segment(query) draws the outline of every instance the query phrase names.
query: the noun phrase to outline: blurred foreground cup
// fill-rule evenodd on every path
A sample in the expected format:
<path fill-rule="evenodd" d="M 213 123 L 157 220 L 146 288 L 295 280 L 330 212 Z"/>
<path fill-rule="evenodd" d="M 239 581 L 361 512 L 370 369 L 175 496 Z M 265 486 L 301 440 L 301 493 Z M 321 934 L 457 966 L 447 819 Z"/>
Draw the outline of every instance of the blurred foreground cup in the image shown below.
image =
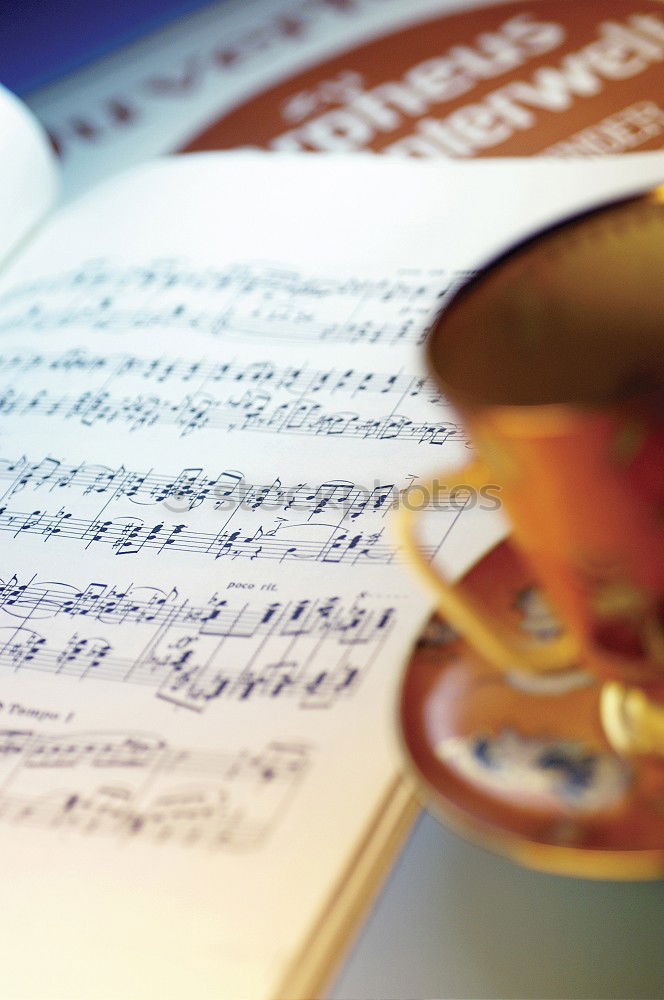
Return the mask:
<path fill-rule="evenodd" d="M 512 531 L 509 543 L 529 566 L 564 626 L 560 634 L 545 641 L 515 633 L 504 620 L 489 611 L 463 582 L 452 582 L 427 560 L 417 539 L 417 511 L 400 511 L 401 536 L 412 561 L 435 592 L 440 613 L 485 660 L 511 674 L 552 676 L 573 669 L 589 670 L 601 679 L 600 717 L 607 740 L 617 753 L 660 755 L 664 772 L 664 186 L 640 196 L 602 207 L 540 233 L 491 263 L 459 290 L 437 320 L 427 343 L 427 360 L 436 383 L 459 412 L 478 456 L 469 466 L 444 478 L 450 489 L 497 484 Z"/>

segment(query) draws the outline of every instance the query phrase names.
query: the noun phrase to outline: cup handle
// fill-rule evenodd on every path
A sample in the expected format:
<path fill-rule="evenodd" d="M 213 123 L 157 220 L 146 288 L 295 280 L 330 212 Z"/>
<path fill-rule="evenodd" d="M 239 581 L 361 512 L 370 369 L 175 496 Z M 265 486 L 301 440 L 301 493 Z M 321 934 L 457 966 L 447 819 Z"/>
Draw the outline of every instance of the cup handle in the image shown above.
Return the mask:
<path fill-rule="evenodd" d="M 629 688 L 617 681 L 604 683 L 600 697 L 600 714 L 605 734 L 613 749 L 620 754 L 664 754 L 664 705 L 651 700 L 643 690 L 636 688 Z"/>
<path fill-rule="evenodd" d="M 449 581 L 435 568 L 422 550 L 417 535 L 417 522 L 420 512 L 407 508 L 402 501 L 399 508 L 396 525 L 400 540 L 409 560 L 436 595 L 438 608 L 447 622 L 466 638 L 479 654 L 503 670 L 539 673 L 571 668 L 578 659 L 578 645 L 571 633 L 565 632 L 559 637 L 546 642 L 521 646 L 516 642 L 506 625 L 497 617 L 486 613 L 473 597 L 466 585 Z M 459 470 L 444 474 L 449 490 L 471 486 L 479 489 L 492 480 L 489 471 L 480 459 Z M 433 496 L 437 480 L 431 480 L 423 486 L 427 495 Z"/>

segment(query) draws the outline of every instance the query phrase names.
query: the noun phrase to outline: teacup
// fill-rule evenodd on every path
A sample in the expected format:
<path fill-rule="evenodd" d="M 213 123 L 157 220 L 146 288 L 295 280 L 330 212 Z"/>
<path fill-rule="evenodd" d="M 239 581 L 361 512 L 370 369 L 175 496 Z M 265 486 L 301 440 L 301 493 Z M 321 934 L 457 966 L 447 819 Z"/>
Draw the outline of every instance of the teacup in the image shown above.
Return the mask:
<path fill-rule="evenodd" d="M 434 587 L 441 612 L 484 657 L 505 670 L 548 672 L 582 666 L 608 681 L 602 699 L 603 722 L 610 741 L 621 751 L 664 752 L 664 707 L 659 700 L 664 675 L 664 237 L 664 187 L 584 214 L 534 236 L 491 263 L 459 290 L 436 321 L 426 346 L 429 366 L 437 384 L 459 412 L 478 456 L 466 469 L 442 476 L 448 488 L 497 484 L 512 528 L 512 541 L 534 573 L 564 625 L 564 632 L 556 642 L 523 644 L 503 623 L 487 613 L 464 587 L 449 581 L 428 562 L 416 540 L 414 512 L 402 511 L 404 541 L 412 557 Z"/>

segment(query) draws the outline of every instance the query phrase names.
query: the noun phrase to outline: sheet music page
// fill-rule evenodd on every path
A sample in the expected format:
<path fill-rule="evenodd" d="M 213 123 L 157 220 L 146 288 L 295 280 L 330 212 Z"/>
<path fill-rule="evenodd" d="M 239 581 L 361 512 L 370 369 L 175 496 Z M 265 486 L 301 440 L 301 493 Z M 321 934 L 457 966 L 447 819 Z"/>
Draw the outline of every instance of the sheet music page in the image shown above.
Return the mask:
<path fill-rule="evenodd" d="M 401 492 L 429 474 L 464 462 L 470 452 L 454 414 L 425 377 L 419 359 L 427 326 L 458 276 L 525 231 L 601 198 L 656 182 L 664 172 L 659 153 L 601 162 L 423 164 L 261 154 L 203 154 L 144 166 L 105 185 L 55 216 L 0 283 L 0 846 L 4 869 L 4 927 L 16 929 L 0 943 L 0 994 L 20 997 L 268 997 L 325 904 L 401 765 L 394 722 L 400 666 L 430 607 L 396 549 L 389 518 Z M 489 511 L 466 511 L 440 498 L 428 518 L 427 545 L 459 568 L 501 531 Z"/>
<path fill-rule="evenodd" d="M 44 130 L 30 110 L 9 91 L 0 84 L 0 230 L 2 234 L 0 245 L 0 263 L 33 228 L 53 205 L 58 187 L 58 169 Z"/>

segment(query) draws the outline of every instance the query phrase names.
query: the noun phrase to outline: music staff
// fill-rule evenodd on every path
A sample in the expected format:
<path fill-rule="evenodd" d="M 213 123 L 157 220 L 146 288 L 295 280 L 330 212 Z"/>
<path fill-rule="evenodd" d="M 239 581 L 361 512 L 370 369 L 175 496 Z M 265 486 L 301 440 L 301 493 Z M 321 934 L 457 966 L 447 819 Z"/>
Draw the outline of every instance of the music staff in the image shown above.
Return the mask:
<path fill-rule="evenodd" d="M 0 298 L 0 331 L 41 330 L 84 324 L 87 329 L 123 331 L 153 329 L 189 330 L 230 339 L 258 336 L 282 342 L 319 341 L 354 343 L 421 343 L 434 310 L 444 296 L 453 276 L 398 274 L 389 280 L 333 279 L 250 263 L 231 266 L 222 271 L 193 269 L 184 261 L 158 261 L 146 267 L 118 268 L 100 259 L 77 271 L 21 285 Z"/>
<path fill-rule="evenodd" d="M 246 481 L 242 471 L 227 469 L 212 475 L 201 467 L 187 467 L 174 474 L 159 473 L 154 470 L 129 470 L 123 466 L 111 467 L 85 463 L 69 465 L 49 455 L 36 461 L 23 456 L 18 459 L 0 458 L 0 502 L 6 504 L 12 497 L 25 491 L 50 494 L 65 492 L 108 502 L 123 500 L 140 507 L 163 504 L 169 512 L 190 512 L 201 508 L 229 512 L 241 509 L 254 512 L 275 511 L 307 513 L 309 520 L 331 512 L 343 512 L 343 519 L 352 522 L 369 515 L 383 516 L 398 507 L 404 493 L 416 480 L 412 477 L 400 487 L 397 483 L 376 483 L 371 487 L 363 487 L 350 481 L 336 480 L 313 484 L 303 483 L 285 484 L 278 478 L 267 484 L 253 484 Z M 421 501 L 423 509 L 452 510 L 455 505 L 449 491 L 441 484 L 435 495 Z"/>
<path fill-rule="evenodd" d="M 54 538 L 64 541 L 81 543 L 86 550 L 95 545 L 109 545 L 116 556 L 132 556 L 151 551 L 160 555 L 170 552 L 180 552 L 215 559 L 242 559 L 275 561 L 281 563 L 290 560 L 329 564 L 353 565 L 362 562 L 384 565 L 402 561 L 399 551 L 388 541 L 384 527 L 374 531 L 347 529 L 334 524 L 296 523 L 279 517 L 269 526 L 258 525 L 255 529 L 225 528 L 215 531 L 196 530 L 183 523 L 146 523 L 142 518 L 132 517 L 107 518 L 78 517 L 64 506 L 52 514 L 44 509 L 19 511 L 0 506 L 0 532 L 16 538 L 28 535 L 36 536 L 47 542 Z M 424 546 L 423 552 L 431 558 L 438 546 Z"/>
<path fill-rule="evenodd" d="M 271 742 L 257 750 L 246 748 L 230 753 L 209 750 L 172 747 L 162 738 L 138 732 L 98 731 L 48 735 L 28 730 L 4 730 L 0 730 L 0 822 L 14 825 L 43 827 L 65 832 L 154 841 L 204 849 L 251 850 L 263 844 L 280 822 L 291 796 L 309 766 L 311 753 L 304 744 Z"/>
<path fill-rule="evenodd" d="M 113 396 L 107 391 L 85 391 L 77 395 L 54 393 L 44 388 L 29 392 L 20 392 L 11 387 L 0 388 L 0 417 L 57 418 L 89 427 L 105 424 L 121 425 L 132 433 L 159 424 L 176 428 L 181 438 L 201 430 L 247 431 L 273 434 L 387 441 L 409 441 L 419 444 L 441 446 L 449 441 L 466 439 L 459 425 L 451 421 L 421 421 L 393 412 L 377 416 L 363 416 L 359 412 L 330 410 L 307 398 L 274 404 L 270 393 L 248 390 L 240 398 L 216 397 L 206 393 L 184 396 L 175 400 L 157 395 Z"/>
<path fill-rule="evenodd" d="M 217 700 L 245 703 L 256 698 L 295 698 L 299 708 L 327 708 L 352 695 L 396 625 L 396 606 L 361 593 L 350 604 L 335 596 L 323 599 L 302 599 L 242 604 L 213 595 L 207 605 L 195 607 L 174 592 L 161 596 L 155 588 L 129 588 L 124 593 L 109 585 L 93 583 L 79 593 L 64 584 L 53 583 L 20 585 L 14 576 L 0 588 L 1 616 L 0 623 L 0 669 L 37 671 L 80 680 L 92 679 L 153 687 L 158 697 L 199 712 Z M 44 634 L 42 620 L 77 619 L 77 630 L 50 627 Z M 326 652 L 323 659 L 311 658 L 313 649 Z"/>
<path fill-rule="evenodd" d="M 217 635 L 233 638 L 256 638 L 267 635 L 320 637 L 335 633 L 343 645 L 372 642 L 393 618 L 393 608 L 381 606 L 378 611 L 372 611 L 362 593 L 351 604 L 334 595 L 325 598 L 256 602 L 237 602 L 214 591 L 204 604 L 195 604 L 174 588 L 167 592 L 157 587 L 131 585 L 122 588 L 110 583 L 92 582 L 82 588 L 59 581 L 40 581 L 36 576 L 23 583 L 14 575 L 0 582 L 0 610 L 13 618 L 39 620 L 61 616 L 71 619 L 85 619 L 111 625 L 132 624 L 167 625 L 173 629 L 182 627 L 212 630 Z"/>
<path fill-rule="evenodd" d="M 268 663 L 252 668 L 243 662 L 242 669 L 232 666 L 222 666 L 212 669 L 188 659 L 197 640 L 187 636 L 187 654 L 169 654 L 162 658 L 147 655 L 141 664 L 130 656 L 119 655 L 104 637 L 84 638 L 73 632 L 62 646 L 55 646 L 36 631 L 22 628 L 16 631 L 13 640 L 3 642 L 3 631 L 0 627 L 0 669 L 10 669 L 15 672 L 23 669 L 82 680 L 93 678 L 100 681 L 121 682 L 159 688 L 158 697 L 200 711 L 210 702 L 218 700 L 243 702 L 260 697 L 274 699 L 281 697 L 297 697 L 300 707 L 328 707 L 340 697 L 350 694 L 359 681 L 363 672 L 359 665 L 347 663 L 333 667 L 308 668 L 297 658 Z"/>
<path fill-rule="evenodd" d="M 38 374 L 81 375 L 88 379 L 94 376 L 102 377 L 106 387 L 123 378 L 134 378 L 146 383 L 162 385 L 169 382 L 192 383 L 203 387 L 209 384 L 230 383 L 234 385 L 267 388 L 315 396 L 326 392 L 332 396 L 342 393 L 351 399 L 365 395 L 406 398 L 423 398 L 436 406 L 443 400 L 431 379 L 406 373 L 402 370 L 386 372 L 348 368 L 313 368 L 307 365 L 279 365 L 268 359 L 246 363 L 235 360 L 213 362 L 206 358 L 190 360 L 181 357 L 157 356 L 148 357 L 132 354 L 99 354 L 78 348 L 54 353 L 0 352 L 0 374 L 8 373 L 16 377 Z"/>

